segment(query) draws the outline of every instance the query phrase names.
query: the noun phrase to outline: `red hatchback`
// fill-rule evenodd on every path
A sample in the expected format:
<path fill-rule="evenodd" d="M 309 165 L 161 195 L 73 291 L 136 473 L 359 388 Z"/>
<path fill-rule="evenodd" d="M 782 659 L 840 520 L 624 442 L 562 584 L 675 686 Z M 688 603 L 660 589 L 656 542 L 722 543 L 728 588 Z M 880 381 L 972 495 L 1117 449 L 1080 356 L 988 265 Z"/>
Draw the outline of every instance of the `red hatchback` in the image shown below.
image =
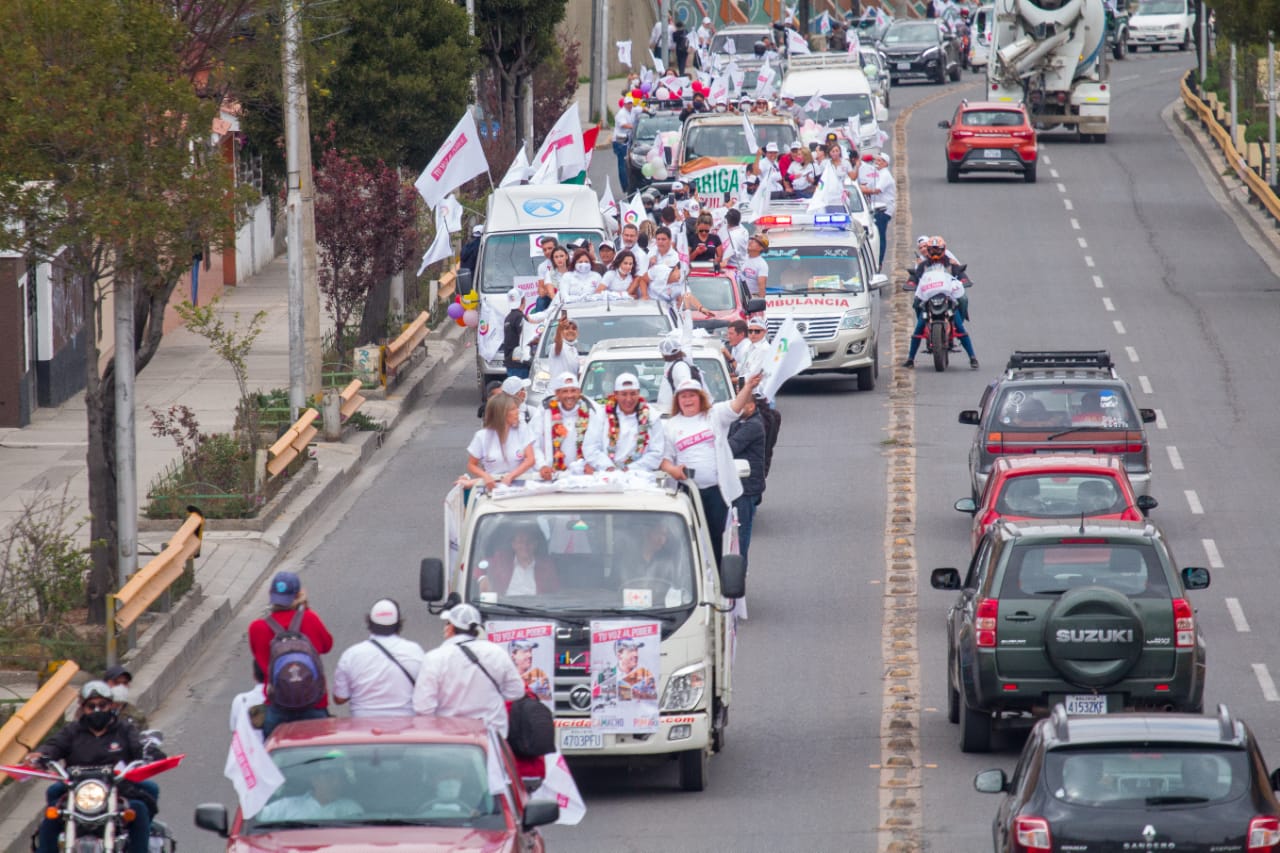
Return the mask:
<path fill-rule="evenodd" d="M 328 719 L 285 724 L 276 730 L 266 745 L 285 780 L 268 803 L 249 820 L 238 810 L 229 825 L 226 807 L 220 804 L 200 805 L 195 812 L 196 825 L 227 838 L 228 852 L 270 851 L 274 853 L 374 850 L 385 851 L 485 851 L 489 853 L 540 853 L 546 848 L 536 827 L 557 821 L 560 807 L 554 802 L 530 800 L 504 741 L 499 759 L 505 780 L 502 793 L 491 793 L 487 765 L 490 740 L 482 723 L 471 719 L 417 716 L 393 718 Z"/>
<path fill-rule="evenodd" d="M 1140 522 L 1158 503 L 1149 496 L 1136 496 L 1120 457 L 1076 454 L 1056 454 L 1040 456 L 1009 456 L 996 458 L 979 503 L 968 497 L 956 501 L 954 509 L 974 515 L 971 539 L 971 553 L 996 520 L 1024 521 L 1034 519 L 1108 519 Z"/>
<path fill-rule="evenodd" d="M 691 297 L 689 303 L 695 328 L 718 329 L 737 319 L 745 320 L 754 315 L 764 315 L 765 300 L 751 297 L 744 284 L 738 281 L 732 271 L 724 272 L 715 271 L 712 266 L 694 263 L 686 279 L 686 286 Z"/>
<path fill-rule="evenodd" d="M 1038 147 L 1036 132 L 1029 122 L 1025 109 L 1021 104 L 962 101 L 952 120 L 939 122 L 939 126 L 948 130 L 946 146 L 946 170 L 948 182 L 956 183 L 963 171 L 1012 171 L 1022 173 L 1027 184 L 1036 182 Z"/>

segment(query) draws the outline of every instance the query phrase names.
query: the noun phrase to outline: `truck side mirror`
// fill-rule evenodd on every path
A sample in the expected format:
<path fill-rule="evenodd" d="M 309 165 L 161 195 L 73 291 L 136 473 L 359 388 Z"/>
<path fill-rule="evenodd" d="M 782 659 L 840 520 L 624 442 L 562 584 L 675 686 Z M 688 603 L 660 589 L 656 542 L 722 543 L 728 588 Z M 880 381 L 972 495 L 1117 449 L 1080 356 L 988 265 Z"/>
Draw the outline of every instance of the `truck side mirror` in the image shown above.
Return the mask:
<path fill-rule="evenodd" d="M 205 804 L 197 806 L 195 813 L 195 826 L 213 832 L 224 838 L 228 837 L 228 815 L 225 806 L 219 803 Z"/>
<path fill-rule="evenodd" d="M 931 573 L 930 580 L 932 588 L 943 590 L 958 590 L 962 588 L 959 572 L 956 568 L 948 567 L 934 569 Z"/>
<path fill-rule="evenodd" d="M 761 298 L 751 298 L 745 304 L 745 310 L 746 314 L 751 315 L 765 312 L 767 308 L 766 300 Z"/>
<path fill-rule="evenodd" d="M 1147 495 L 1139 495 L 1136 500 L 1136 506 L 1144 517 L 1158 506 L 1158 502 L 1154 497 Z"/>
<path fill-rule="evenodd" d="M 1147 408 L 1140 408 L 1139 411 L 1142 423 L 1152 423 L 1157 421 L 1157 415 L 1155 409 Z"/>
<path fill-rule="evenodd" d="M 971 514 L 975 514 L 977 510 L 977 505 L 973 498 L 969 497 L 965 497 L 957 500 L 953 506 L 957 511 Z"/>
<path fill-rule="evenodd" d="M 529 830 L 539 826 L 555 823 L 559 818 L 559 803 L 543 800 L 539 800 L 526 803 L 522 819 L 523 829 Z"/>
<path fill-rule="evenodd" d="M 979 414 L 977 410 L 964 410 L 959 413 L 958 423 L 977 426 L 979 424 Z"/>
<path fill-rule="evenodd" d="M 1184 586 L 1187 590 L 1201 590 L 1207 588 L 1210 584 L 1210 574 L 1209 569 L 1202 567 L 1184 567 L 1182 570 L 1182 578 Z"/>
<path fill-rule="evenodd" d="M 734 599 L 743 598 L 745 594 L 746 572 L 746 565 L 742 556 L 737 554 L 726 554 L 721 557 L 719 569 L 721 591 L 723 598 Z"/>
<path fill-rule="evenodd" d="M 420 596 L 422 600 L 429 602 L 438 602 L 444 598 L 444 569 L 442 560 L 435 558 L 424 558 L 420 565 Z"/>
<path fill-rule="evenodd" d="M 878 273 L 872 276 L 870 283 L 870 288 L 881 292 L 888 288 L 890 284 L 890 279 L 886 274 Z"/>
<path fill-rule="evenodd" d="M 473 271 L 470 269 L 459 267 L 456 272 L 456 288 L 459 294 L 464 296 L 472 292 L 474 288 Z"/>

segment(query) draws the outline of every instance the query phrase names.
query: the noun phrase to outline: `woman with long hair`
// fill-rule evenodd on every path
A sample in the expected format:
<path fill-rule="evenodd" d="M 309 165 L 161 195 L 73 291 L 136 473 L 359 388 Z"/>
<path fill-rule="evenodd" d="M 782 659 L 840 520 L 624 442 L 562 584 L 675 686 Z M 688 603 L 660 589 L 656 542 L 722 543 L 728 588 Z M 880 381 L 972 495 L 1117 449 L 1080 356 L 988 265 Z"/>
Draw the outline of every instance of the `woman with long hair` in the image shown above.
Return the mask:
<path fill-rule="evenodd" d="M 628 294 L 635 298 L 645 298 L 641 288 L 637 281 L 635 255 L 629 250 L 621 250 L 615 257 L 608 271 L 604 276 L 598 292 L 608 291 L 617 295 Z"/>
<path fill-rule="evenodd" d="M 568 272 L 562 275 L 559 285 L 563 302 L 567 303 L 582 299 L 596 292 L 597 286 L 602 283 L 601 277 L 594 272 L 592 259 L 588 249 L 577 249 L 573 254 L 572 265 Z"/>
<path fill-rule="evenodd" d="M 545 279 L 539 280 L 537 287 L 538 297 L 535 306 L 535 312 L 545 311 L 551 305 L 552 301 L 559 291 L 561 281 L 564 275 L 569 272 L 569 252 L 564 246 L 557 246 L 550 255 L 550 268 Z"/>
<path fill-rule="evenodd" d="M 475 433 L 467 448 L 468 457 L 467 470 L 472 477 L 483 480 L 490 491 L 500 482 L 508 486 L 535 465 L 533 441 L 523 428 L 519 404 L 515 398 L 505 393 L 496 393 L 486 404 L 483 427 Z"/>

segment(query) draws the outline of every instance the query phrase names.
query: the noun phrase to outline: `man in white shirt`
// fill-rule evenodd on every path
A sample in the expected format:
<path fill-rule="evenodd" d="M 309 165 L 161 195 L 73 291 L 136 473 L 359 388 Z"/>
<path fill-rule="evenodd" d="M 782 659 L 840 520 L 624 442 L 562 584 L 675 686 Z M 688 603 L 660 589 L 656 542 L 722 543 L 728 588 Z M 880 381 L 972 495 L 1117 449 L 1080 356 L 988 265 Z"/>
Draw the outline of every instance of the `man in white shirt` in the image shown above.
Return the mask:
<path fill-rule="evenodd" d="M 745 359 L 739 363 L 738 375 L 744 379 L 763 371 L 772 353 L 772 344 L 766 339 L 767 325 L 764 318 L 756 316 L 750 319 L 747 323 L 750 348 L 746 354 Z"/>
<path fill-rule="evenodd" d="M 649 257 L 645 250 L 639 246 L 637 242 L 639 234 L 637 226 L 632 223 L 624 224 L 621 230 L 621 245 L 618 252 L 627 251 L 631 252 L 635 259 L 635 275 L 645 274 L 649 267 Z"/>
<path fill-rule="evenodd" d="M 612 137 L 612 147 L 616 157 L 618 165 L 620 186 L 623 193 L 628 192 L 628 184 L 626 160 L 629 139 L 634 127 L 635 115 L 633 108 L 634 100 L 630 94 L 624 98 L 623 106 L 616 113 L 614 119 L 614 129 Z"/>
<path fill-rule="evenodd" d="M 584 456 L 596 471 L 617 470 L 631 470 L 654 471 L 660 466 L 663 453 L 663 431 L 659 413 L 641 398 L 639 379 L 633 373 L 623 373 L 615 380 L 613 396 L 606 402 L 603 413 L 592 419 L 585 438 Z"/>
<path fill-rule="evenodd" d="M 537 269 L 537 276 L 539 280 L 544 281 L 549 280 L 552 269 L 551 257 L 558 244 L 557 237 L 550 235 L 539 238 L 539 244 L 542 250 L 544 257 L 544 261 L 540 263 Z"/>
<path fill-rule="evenodd" d="M 593 469 L 584 457 L 586 432 L 596 412 L 595 404 L 582 396 L 581 389 L 576 374 L 563 371 L 552 380 L 553 397 L 548 398 L 535 416 L 533 423 L 536 465 L 542 480 L 552 480 L 556 474 L 567 471 L 571 473 L 592 473 Z"/>
<path fill-rule="evenodd" d="M 748 354 L 751 348 L 751 344 L 748 334 L 748 327 L 746 321 L 738 319 L 731 322 L 726 329 L 726 340 L 728 345 L 722 349 L 730 362 L 735 376 L 741 378 Z"/>
<path fill-rule="evenodd" d="M 343 653 L 334 672 L 332 696 L 338 705 L 350 703 L 351 717 L 390 716 L 412 716 L 414 686 L 425 653 L 419 644 L 401 637 L 402 621 L 398 605 L 393 599 L 379 599 L 372 607 L 366 619 L 370 635 L 368 639 L 349 648 Z"/>
<path fill-rule="evenodd" d="M 878 229 L 880 240 L 879 261 L 878 266 L 882 267 L 887 246 L 887 228 L 896 212 L 896 182 L 889 168 L 890 156 L 882 151 L 873 154 L 873 161 L 876 170 L 874 180 L 863 185 L 863 193 L 874 212 L 874 218 Z"/>
<path fill-rule="evenodd" d="M 741 226 L 741 211 L 737 208 L 731 208 L 725 212 L 724 223 L 724 234 L 720 251 L 719 262 L 724 266 L 730 266 L 740 270 L 747 256 L 749 233 L 745 226 Z"/>
<path fill-rule="evenodd" d="M 700 25 L 695 33 L 698 47 L 700 51 L 709 51 L 711 44 L 713 34 L 712 21 L 710 17 L 704 16 Z"/>
<path fill-rule="evenodd" d="M 425 655 L 413 695 L 413 709 L 416 714 L 475 718 L 482 721 L 504 739 L 508 732 L 507 701 L 518 699 L 525 694 L 524 682 L 504 648 L 482 638 L 482 616 L 472 604 L 459 603 L 440 614 L 445 623 L 443 643 Z M 469 651 L 477 659 L 473 662 L 465 651 Z"/>
<path fill-rule="evenodd" d="M 650 269 L 658 265 L 663 265 L 669 269 L 679 267 L 681 271 L 681 276 L 687 274 L 688 269 L 687 264 L 683 263 L 673 245 L 673 236 L 670 228 L 664 225 L 656 229 L 654 238 L 655 250 L 650 259 Z"/>

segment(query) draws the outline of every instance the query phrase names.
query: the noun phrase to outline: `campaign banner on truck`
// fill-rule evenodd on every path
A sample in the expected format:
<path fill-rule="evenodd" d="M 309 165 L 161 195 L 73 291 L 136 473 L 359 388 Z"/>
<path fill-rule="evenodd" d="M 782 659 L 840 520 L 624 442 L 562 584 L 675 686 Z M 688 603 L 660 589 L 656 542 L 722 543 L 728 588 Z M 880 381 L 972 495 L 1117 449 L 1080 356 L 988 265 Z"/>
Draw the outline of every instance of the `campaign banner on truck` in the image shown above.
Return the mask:
<path fill-rule="evenodd" d="M 535 621 L 496 620 L 486 623 L 486 631 L 490 641 L 503 647 L 508 653 L 529 690 L 554 713 L 553 686 L 552 678 L 555 662 L 555 646 L 554 623 Z"/>
<path fill-rule="evenodd" d="M 621 620 L 592 620 L 590 624 L 591 641 L 590 650 L 592 700 L 592 726 L 599 732 L 626 733 L 655 733 L 659 727 L 658 685 L 659 681 L 661 632 L 660 623 L 655 621 Z"/>
<path fill-rule="evenodd" d="M 746 168 L 745 164 L 728 164 L 713 166 L 691 172 L 681 176 L 681 180 L 691 186 L 702 207 L 717 207 L 736 206 L 745 195 Z"/>

